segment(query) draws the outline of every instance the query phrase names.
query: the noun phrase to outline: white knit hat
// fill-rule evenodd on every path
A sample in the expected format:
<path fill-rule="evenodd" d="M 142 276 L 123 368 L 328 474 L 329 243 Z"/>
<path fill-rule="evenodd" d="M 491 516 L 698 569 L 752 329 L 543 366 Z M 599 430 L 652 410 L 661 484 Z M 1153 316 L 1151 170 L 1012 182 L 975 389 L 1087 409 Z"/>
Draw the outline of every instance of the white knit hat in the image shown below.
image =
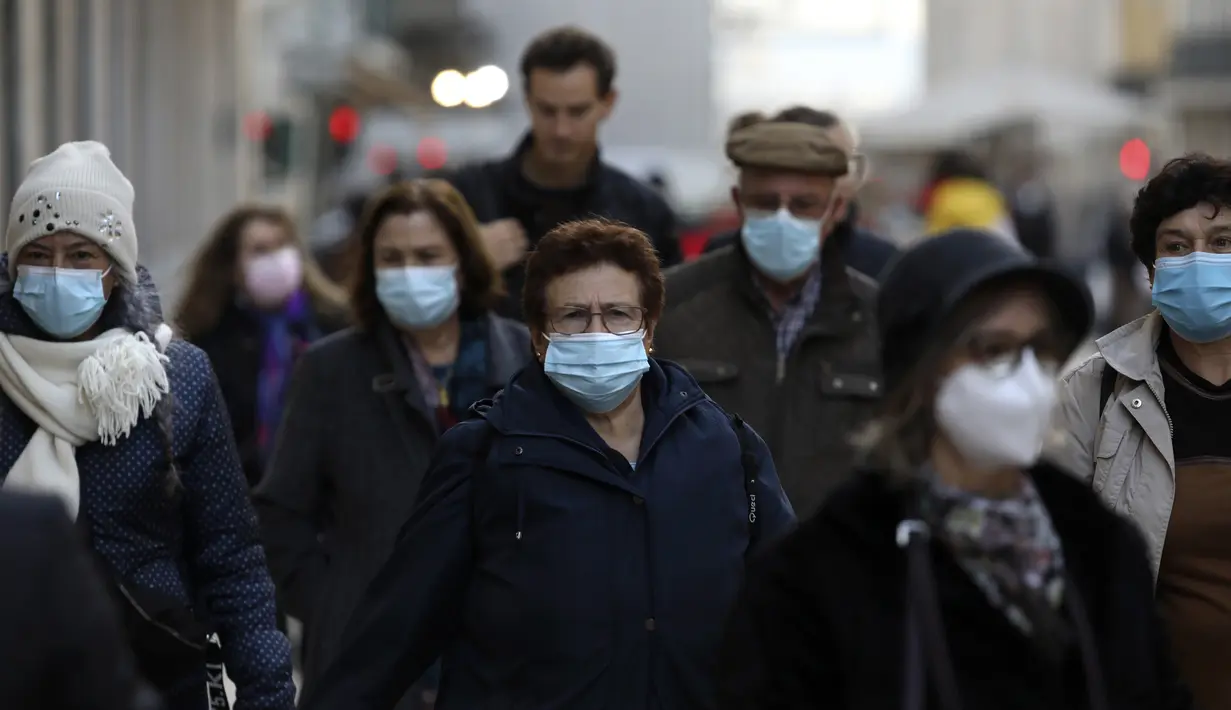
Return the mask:
<path fill-rule="evenodd" d="M 92 141 L 64 143 L 52 153 L 33 162 L 24 180 L 18 187 L 9 213 L 4 248 L 9 257 L 10 278 L 15 277 L 17 254 L 29 243 L 41 237 L 62 231 L 69 231 L 93 240 L 105 249 L 112 259 L 118 276 L 130 284 L 137 284 L 138 243 L 132 216 L 135 189 L 111 160 L 109 149 L 103 144 Z"/>

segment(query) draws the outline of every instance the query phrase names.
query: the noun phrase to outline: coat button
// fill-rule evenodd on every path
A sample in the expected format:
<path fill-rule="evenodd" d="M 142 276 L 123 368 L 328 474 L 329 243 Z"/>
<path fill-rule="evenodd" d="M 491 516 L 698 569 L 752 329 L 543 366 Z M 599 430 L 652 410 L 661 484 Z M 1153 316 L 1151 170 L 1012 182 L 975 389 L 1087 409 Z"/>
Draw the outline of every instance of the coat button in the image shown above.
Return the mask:
<path fill-rule="evenodd" d="M 878 391 L 879 387 L 879 384 L 875 382 L 871 382 L 868 386 L 869 390 L 874 393 Z"/>
<path fill-rule="evenodd" d="M 1137 409 L 1141 407 L 1143 403 L 1140 398 L 1134 398 L 1131 402 L 1131 408 Z"/>
<path fill-rule="evenodd" d="M 650 632 L 654 632 L 656 629 L 656 621 L 654 617 L 650 617 L 645 620 L 645 629 Z"/>
<path fill-rule="evenodd" d="M 521 446 L 517 446 L 514 450 L 514 455 L 515 455 L 519 456 L 523 454 L 524 450 Z"/>
<path fill-rule="evenodd" d="M 685 397 L 689 396 L 688 395 L 688 392 L 686 391 L 680 391 L 680 396 Z"/>
<path fill-rule="evenodd" d="M 633 496 L 633 500 L 634 504 L 640 506 L 644 504 L 644 498 L 637 496 Z"/>
<path fill-rule="evenodd" d="M 844 384 L 844 380 L 839 377 L 833 379 L 832 384 L 834 388 L 839 389 L 843 388 Z"/>

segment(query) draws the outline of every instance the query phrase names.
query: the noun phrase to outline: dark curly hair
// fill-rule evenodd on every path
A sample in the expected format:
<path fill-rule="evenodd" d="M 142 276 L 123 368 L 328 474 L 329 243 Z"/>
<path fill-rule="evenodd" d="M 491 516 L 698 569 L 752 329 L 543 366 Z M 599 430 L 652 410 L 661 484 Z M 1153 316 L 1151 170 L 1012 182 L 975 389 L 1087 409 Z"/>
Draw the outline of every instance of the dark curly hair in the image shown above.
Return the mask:
<path fill-rule="evenodd" d="M 1220 209 L 1231 207 L 1231 161 L 1220 159 L 1204 154 L 1190 154 L 1171 160 L 1137 193 L 1129 223 L 1132 250 L 1143 265 L 1152 272 L 1156 256 L 1157 230 L 1163 221 L 1183 211 L 1201 204 L 1210 204 L 1215 208 L 1214 216 Z"/>
<path fill-rule="evenodd" d="M 600 264 L 611 264 L 634 274 L 638 281 L 641 294 L 641 306 L 646 309 L 646 318 L 649 323 L 658 322 L 665 304 L 665 286 L 657 252 L 646 234 L 626 224 L 602 219 L 590 219 L 563 223 L 549 232 L 540 240 L 527 260 L 523 299 L 523 308 L 528 327 L 541 333 L 547 329 L 547 287 L 557 278 Z"/>

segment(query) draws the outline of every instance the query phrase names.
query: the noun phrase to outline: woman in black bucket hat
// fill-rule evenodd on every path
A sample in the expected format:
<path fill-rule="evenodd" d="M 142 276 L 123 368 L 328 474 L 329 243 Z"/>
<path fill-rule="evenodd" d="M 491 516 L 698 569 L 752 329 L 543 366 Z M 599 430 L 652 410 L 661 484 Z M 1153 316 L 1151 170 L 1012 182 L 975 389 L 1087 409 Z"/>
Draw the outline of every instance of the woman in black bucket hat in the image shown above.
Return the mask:
<path fill-rule="evenodd" d="M 957 230 L 926 240 L 899 257 L 884 277 L 878 305 L 887 391 L 882 410 L 866 435 L 866 468 L 837 490 L 813 517 L 754 564 L 732 618 L 719 665 L 720 708 L 735 710 L 817 707 L 852 710 L 1008 709 L 1175 710 L 1192 706 L 1173 669 L 1152 598 L 1152 580 L 1142 541 L 1131 524 L 1112 515 L 1076 478 L 1040 460 L 1056 395 L 1055 375 L 1091 326 L 1091 304 L 1086 288 L 1062 270 L 1042 264 L 1015 245 L 978 231 Z"/>

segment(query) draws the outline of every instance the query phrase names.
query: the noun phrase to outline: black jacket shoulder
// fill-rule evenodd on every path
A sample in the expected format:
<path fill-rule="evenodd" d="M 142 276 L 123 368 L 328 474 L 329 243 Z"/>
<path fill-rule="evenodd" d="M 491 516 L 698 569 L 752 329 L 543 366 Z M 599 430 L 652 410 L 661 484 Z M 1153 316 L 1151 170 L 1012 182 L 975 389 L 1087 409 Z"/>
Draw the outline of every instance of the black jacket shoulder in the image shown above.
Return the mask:
<path fill-rule="evenodd" d="M 666 302 L 669 309 L 687 302 L 701 293 L 714 288 L 726 288 L 737 278 L 743 276 L 740 264 L 740 257 L 733 245 L 725 248 L 704 254 L 692 261 L 671 267 L 664 272 L 666 287 Z"/>

